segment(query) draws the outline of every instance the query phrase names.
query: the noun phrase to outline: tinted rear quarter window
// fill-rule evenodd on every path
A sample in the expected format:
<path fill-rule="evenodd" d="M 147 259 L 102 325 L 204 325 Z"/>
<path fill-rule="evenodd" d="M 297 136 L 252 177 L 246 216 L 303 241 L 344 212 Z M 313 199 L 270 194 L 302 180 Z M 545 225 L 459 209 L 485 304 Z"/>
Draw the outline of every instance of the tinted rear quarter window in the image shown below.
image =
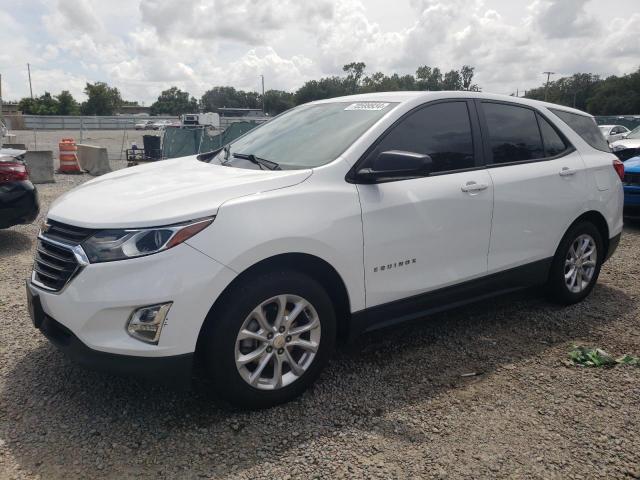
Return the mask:
<path fill-rule="evenodd" d="M 535 112 L 531 109 L 510 105 L 486 102 L 482 102 L 483 110 L 488 129 L 489 141 L 494 163 L 504 163 L 537 159 L 545 157 L 541 136 Z"/>
<path fill-rule="evenodd" d="M 597 125 L 594 118 L 557 109 L 549 109 L 563 121 L 585 141 L 592 147 L 601 151 L 607 152 L 611 151 L 607 142 Z"/>
<path fill-rule="evenodd" d="M 433 172 L 449 171 L 474 167 L 473 142 L 468 108 L 465 101 L 451 101 L 427 106 L 409 114 L 388 132 L 367 158 L 372 159 L 383 151 L 397 150 L 429 155 L 433 161 Z"/>
<path fill-rule="evenodd" d="M 568 149 L 568 145 L 558 133 L 549 123 L 545 118 L 538 114 L 537 116 L 543 140 L 546 157 L 551 157 L 559 155 Z"/>

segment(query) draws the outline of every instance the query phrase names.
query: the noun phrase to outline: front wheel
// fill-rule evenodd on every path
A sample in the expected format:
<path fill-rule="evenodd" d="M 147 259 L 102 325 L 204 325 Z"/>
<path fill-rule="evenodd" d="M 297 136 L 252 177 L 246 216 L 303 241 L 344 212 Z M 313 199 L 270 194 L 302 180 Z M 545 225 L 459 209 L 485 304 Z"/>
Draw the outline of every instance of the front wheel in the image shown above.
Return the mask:
<path fill-rule="evenodd" d="M 227 294 L 208 320 L 201 346 L 205 354 L 206 366 L 213 380 L 216 393 L 231 404 L 247 408 L 265 408 L 290 400 L 303 392 L 319 375 L 335 347 L 336 324 L 335 315 L 331 300 L 322 286 L 311 277 L 295 271 L 281 271 L 245 278 Z"/>
<path fill-rule="evenodd" d="M 602 237 L 598 229 L 591 222 L 582 222 L 571 227 L 561 242 L 556 253 L 551 269 L 548 284 L 549 290 L 553 298 L 559 303 L 567 305 L 581 301 L 591 292 L 597 280 L 604 257 L 604 245 Z"/>

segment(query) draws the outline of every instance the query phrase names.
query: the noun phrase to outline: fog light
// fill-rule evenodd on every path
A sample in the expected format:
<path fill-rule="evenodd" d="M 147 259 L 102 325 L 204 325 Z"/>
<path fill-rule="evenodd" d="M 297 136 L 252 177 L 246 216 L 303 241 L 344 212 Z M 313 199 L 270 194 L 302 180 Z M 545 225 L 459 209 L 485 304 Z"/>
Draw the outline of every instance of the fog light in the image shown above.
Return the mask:
<path fill-rule="evenodd" d="M 153 305 L 140 308 L 134 311 L 127 324 L 127 331 L 129 335 L 138 340 L 152 344 L 157 344 L 160 336 L 163 325 L 169 310 L 173 302 L 168 303 Z"/>

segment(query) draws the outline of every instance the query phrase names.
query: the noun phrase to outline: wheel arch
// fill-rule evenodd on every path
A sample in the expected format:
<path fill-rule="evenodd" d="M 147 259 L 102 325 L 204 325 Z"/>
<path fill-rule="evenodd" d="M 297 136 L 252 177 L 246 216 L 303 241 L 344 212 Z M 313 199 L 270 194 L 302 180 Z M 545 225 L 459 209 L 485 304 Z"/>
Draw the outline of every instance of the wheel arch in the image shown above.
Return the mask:
<path fill-rule="evenodd" d="M 283 253 L 266 258 L 250 266 L 236 276 L 233 280 L 223 291 L 213 303 L 200 329 L 196 346 L 196 354 L 202 351 L 202 340 L 205 336 L 207 327 L 214 319 L 216 310 L 226 299 L 231 291 L 238 285 L 249 277 L 280 269 L 293 270 L 306 274 L 318 281 L 326 290 L 334 305 L 337 323 L 337 341 L 347 340 L 349 333 L 351 312 L 349 295 L 345 282 L 333 266 L 321 258 L 307 253 Z"/>
<path fill-rule="evenodd" d="M 587 221 L 593 224 L 598 230 L 602 237 L 605 255 L 608 250 L 610 241 L 609 227 L 605 218 L 602 214 L 596 210 L 590 210 L 583 213 L 567 226 L 561 236 L 556 243 L 555 255 L 558 251 L 563 240 L 571 228 L 580 222 Z"/>

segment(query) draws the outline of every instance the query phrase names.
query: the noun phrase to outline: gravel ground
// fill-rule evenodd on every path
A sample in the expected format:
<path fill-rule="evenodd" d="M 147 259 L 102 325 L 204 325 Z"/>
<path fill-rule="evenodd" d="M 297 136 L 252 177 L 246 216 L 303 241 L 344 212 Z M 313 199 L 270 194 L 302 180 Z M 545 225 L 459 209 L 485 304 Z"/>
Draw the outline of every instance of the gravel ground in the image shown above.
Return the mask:
<path fill-rule="evenodd" d="M 565 361 L 572 344 L 598 345 L 613 354 L 640 354 L 640 281 L 640 226 L 628 225 L 617 253 L 606 265 L 591 298 L 567 309 L 549 304 L 534 290 L 484 302 L 418 322 L 363 336 L 356 345 L 340 350 L 319 382 L 297 401 L 268 411 L 239 413 L 214 403 L 204 391 L 177 392 L 123 378 L 88 372 L 70 363 L 31 327 L 26 308 L 23 281 L 30 271 L 36 225 L 0 230 L 0 478 L 234 478 L 558 478 L 640 478 L 640 368 L 625 365 L 605 370 L 566 366 Z M 58 194 L 86 180 L 86 176 L 57 177 L 57 184 L 39 187 L 44 210 Z"/>

